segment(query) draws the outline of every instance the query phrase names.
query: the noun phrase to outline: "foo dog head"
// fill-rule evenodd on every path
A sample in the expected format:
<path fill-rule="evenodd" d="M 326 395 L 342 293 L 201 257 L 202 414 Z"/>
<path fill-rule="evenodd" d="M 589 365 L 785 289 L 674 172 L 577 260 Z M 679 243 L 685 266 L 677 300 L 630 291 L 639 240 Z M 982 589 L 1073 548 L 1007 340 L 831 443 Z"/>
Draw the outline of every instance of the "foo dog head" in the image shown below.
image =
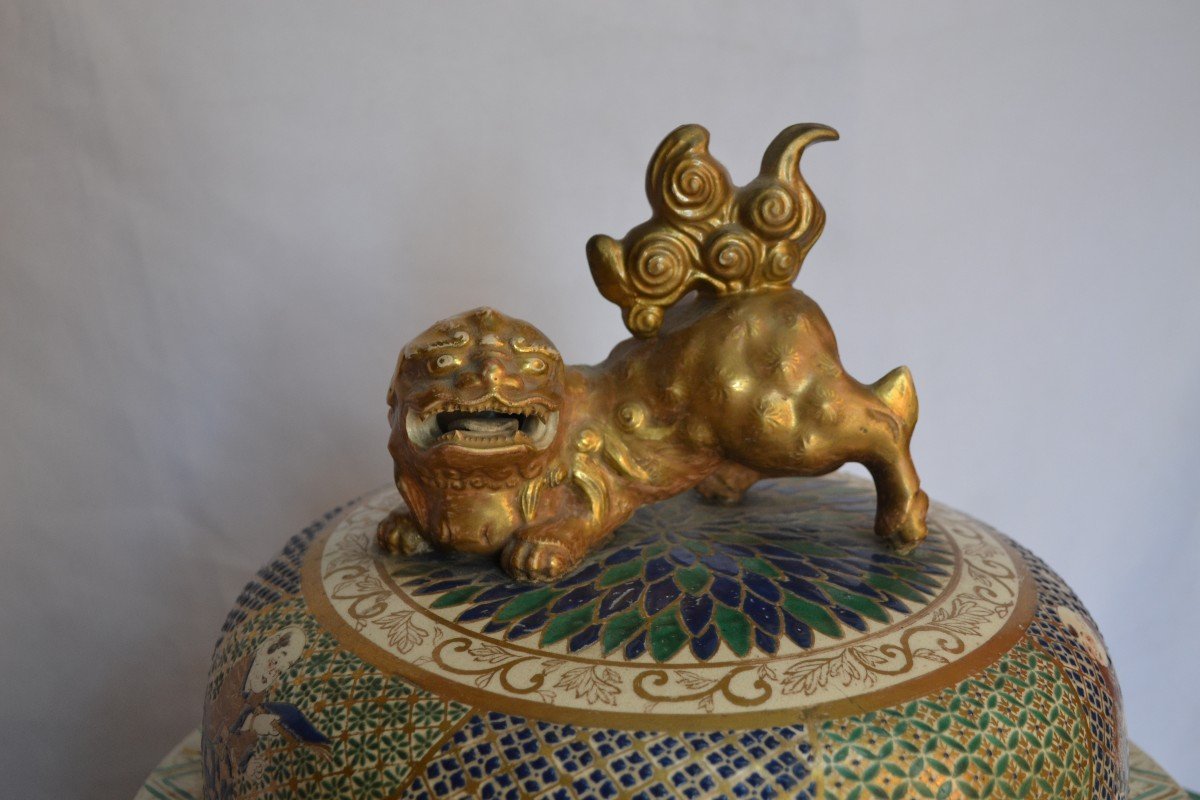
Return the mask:
<path fill-rule="evenodd" d="M 565 393 L 564 364 L 556 347 L 535 327 L 484 306 L 436 323 L 409 343 L 401 352 L 387 397 L 392 432 L 388 448 L 395 462 L 397 481 L 411 509 L 421 518 L 430 510 L 431 495 L 459 491 L 493 491 L 512 488 L 541 474 L 557 438 Z M 495 525 L 488 530 L 495 542 L 470 542 L 460 536 L 454 545 L 460 549 L 491 550 L 500 543 Z"/>

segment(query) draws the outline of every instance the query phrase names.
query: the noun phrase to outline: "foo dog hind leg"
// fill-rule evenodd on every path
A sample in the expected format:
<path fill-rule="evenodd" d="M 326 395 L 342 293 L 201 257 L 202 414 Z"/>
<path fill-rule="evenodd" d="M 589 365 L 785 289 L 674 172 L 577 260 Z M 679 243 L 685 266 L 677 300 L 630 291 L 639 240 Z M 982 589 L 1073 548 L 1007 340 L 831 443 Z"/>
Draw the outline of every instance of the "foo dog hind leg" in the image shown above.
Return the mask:
<path fill-rule="evenodd" d="M 900 552 L 909 552 L 927 536 L 926 517 L 929 497 L 921 490 L 909 447 L 918 412 L 918 402 L 911 374 L 906 367 L 898 367 L 869 387 L 853 382 L 862 388 L 857 393 L 863 405 L 846 422 L 858 427 L 864 450 L 854 460 L 864 465 L 874 478 L 877 494 L 876 533 L 890 542 Z"/>
<path fill-rule="evenodd" d="M 863 463 L 874 479 L 877 494 L 876 533 L 903 553 L 912 549 L 925 538 L 928 499 L 919 486 L 919 480 L 909 452 L 909 444 L 917 416 L 917 400 L 910 373 L 901 366 L 871 386 L 861 384 L 843 372 L 811 381 L 790 403 L 798 417 L 781 431 L 773 416 L 761 414 L 761 424 L 771 432 L 755 440 L 752 447 L 726 447 L 731 458 L 744 465 L 772 475 L 818 475 L 828 473 L 848 462 Z"/>
<path fill-rule="evenodd" d="M 748 488 L 763 477 L 759 472 L 737 463 L 727 461 L 719 465 L 717 469 L 696 486 L 697 491 L 707 502 L 723 505 L 739 504 Z"/>

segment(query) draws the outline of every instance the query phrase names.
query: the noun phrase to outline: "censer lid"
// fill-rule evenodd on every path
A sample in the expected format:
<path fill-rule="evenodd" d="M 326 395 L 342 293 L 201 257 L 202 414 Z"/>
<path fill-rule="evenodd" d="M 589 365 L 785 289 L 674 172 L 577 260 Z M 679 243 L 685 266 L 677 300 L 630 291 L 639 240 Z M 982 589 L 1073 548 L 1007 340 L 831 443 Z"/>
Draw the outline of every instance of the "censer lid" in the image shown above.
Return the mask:
<path fill-rule="evenodd" d="M 763 482 L 736 508 L 713 507 L 690 493 L 639 511 L 585 567 L 545 585 L 513 581 L 482 556 L 434 553 L 408 557 L 382 554 L 374 544 L 375 527 L 397 501 L 393 488 L 374 492 L 301 535 L 243 593 L 215 653 L 204 732 L 209 797 L 360 797 L 348 786 L 379 784 L 382 796 L 554 796 L 555 787 L 574 786 L 575 796 L 632 796 L 660 785 L 676 796 L 931 796 L 1045 797 L 1117 797 L 1126 779 L 1119 691 L 1102 642 L 1079 600 L 1043 563 L 982 523 L 934 503 L 925 546 L 900 556 L 869 533 L 875 503 L 870 483 L 837 475 Z"/>
<path fill-rule="evenodd" d="M 428 553 L 410 557 L 381 557 L 374 548 L 375 525 L 400 500 L 392 488 L 372 494 L 348 514 L 306 563 L 305 595 L 318 619 L 360 658 L 434 691 L 469 697 L 484 707 L 549 721 L 659 730 L 712 730 L 794 723 L 894 705 L 992 662 L 1024 634 L 1033 617 L 1037 591 L 1023 561 L 1003 538 L 962 516 L 944 509 L 924 546 L 908 556 L 898 555 L 877 538 L 867 534 L 874 511 L 874 491 L 863 481 L 839 479 L 764 482 L 738 507 L 709 506 L 690 493 L 642 510 L 578 571 L 545 585 L 510 579 L 486 558 Z"/>
<path fill-rule="evenodd" d="M 387 396 L 396 487 L 377 491 L 294 539 L 241 597 L 214 655 L 203 729 L 206 797 L 530 797 L 1115 798 L 1128 793 L 1128 751 L 1116 677 L 1093 622 L 1072 592 L 1041 561 L 980 522 L 928 501 L 908 448 L 919 416 L 914 378 L 903 366 L 866 385 L 843 369 L 832 329 L 815 301 L 790 286 L 824 225 L 824 211 L 798 169 L 806 146 L 838 138 L 827 126 L 804 124 L 786 128 L 767 148 L 758 177 L 738 188 L 708 151 L 708 131 L 690 124 L 669 133 L 652 158 L 645 185 L 653 216 L 620 239 L 596 235 L 586 248 L 593 279 L 633 333 L 600 366 L 570 367 L 540 329 L 484 306 L 435 323 L 401 350 Z M 865 465 L 875 484 L 830 473 L 849 461 Z"/>

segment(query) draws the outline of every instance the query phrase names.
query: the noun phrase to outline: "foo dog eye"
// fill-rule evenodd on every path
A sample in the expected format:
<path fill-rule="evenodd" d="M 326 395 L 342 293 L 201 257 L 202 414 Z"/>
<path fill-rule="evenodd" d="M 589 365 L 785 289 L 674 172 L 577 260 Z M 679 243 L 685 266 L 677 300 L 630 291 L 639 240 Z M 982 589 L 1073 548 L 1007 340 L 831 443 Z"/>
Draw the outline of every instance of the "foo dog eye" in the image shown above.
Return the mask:
<path fill-rule="evenodd" d="M 546 371 L 547 365 L 543 359 L 535 357 L 526 360 L 523 365 L 524 371 L 536 374 L 540 374 Z"/>
<path fill-rule="evenodd" d="M 458 357 L 447 354 L 443 354 L 429 361 L 429 368 L 431 372 L 444 372 L 460 365 L 461 361 Z"/>

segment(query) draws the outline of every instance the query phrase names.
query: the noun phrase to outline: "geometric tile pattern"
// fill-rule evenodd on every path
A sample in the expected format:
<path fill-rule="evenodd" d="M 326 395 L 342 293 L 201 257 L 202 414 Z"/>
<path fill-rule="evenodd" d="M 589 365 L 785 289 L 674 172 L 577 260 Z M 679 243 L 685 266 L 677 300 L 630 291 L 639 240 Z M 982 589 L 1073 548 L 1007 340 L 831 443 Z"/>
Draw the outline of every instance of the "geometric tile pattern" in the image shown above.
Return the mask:
<path fill-rule="evenodd" d="M 918 797 L 1015 798 L 1066 800 L 1092 797 L 1088 734 L 1078 699 L 1053 661 L 1025 640 L 982 674 L 905 705 L 863 715 L 828 721 L 822 726 L 821 757 L 826 800 L 863 797 L 914 798 Z"/>
<path fill-rule="evenodd" d="M 300 563 L 331 515 L 300 534 L 242 593 L 214 652 L 202 746 L 206 799 L 387 798 L 620 798 L 796 797 L 817 800 L 924 797 L 1179 800 L 1184 796 L 1156 766 L 1136 754 L 1129 784 L 1118 688 L 1099 639 L 1079 635 L 1078 627 L 1093 625 L 1079 601 L 1040 560 L 1028 553 L 1024 559 L 1037 590 L 1036 610 L 1025 634 L 995 661 L 919 697 L 869 711 L 802 724 L 713 731 L 640 731 L 531 718 L 487 708 L 483 692 L 434 693 L 369 664 L 342 646 L 341 635 L 321 626 L 300 590 Z M 185 751 L 153 775 L 138 800 L 193 800 L 188 785 L 196 780 L 196 759 Z M 774 578 L 785 580 L 802 572 L 821 583 L 837 572 L 836 557 L 854 562 L 854 553 L 809 555 L 805 568 L 787 562 Z M 654 558 L 673 558 L 676 580 L 689 556 L 668 550 L 643 559 L 633 580 L 647 581 Z M 680 585 L 682 596 L 711 590 L 719 562 L 708 549 L 708 584 Z M 731 551 L 741 559 L 739 581 L 771 571 L 745 553 Z M 883 576 L 896 565 L 874 564 L 862 574 Z M 594 581 L 621 563 L 601 564 Z M 694 546 L 695 565 L 706 563 Z"/>
<path fill-rule="evenodd" d="M 612 797 L 793 797 L 832 800 L 867 798 L 1021 798 L 1056 800 L 1117 797 L 1107 788 L 1093 787 L 1087 725 L 1079 700 L 1054 661 L 1028 639 L 977 676 L 905 705 L 823 722 L 814 738 L 803 725 L 740 731 L 671 734 L 595 729 L 530 720 L 495 712 L 474 716 L 430 759 L 410 787 L 414 797 L 545 797 L 566 800 Z"/>
<path fill-rule="evenodd" d="M 586 728 L 536 721 L 494 712 L 473 717 L 460 729 L 416 779 L 410 790 L 412 796 L 444 797 L 549 798 L 556 800 L 586 800 L 617 797 L 671 798 L 752 797 L 813 797 L 812 754 L 803 726 L 736 732 L 663 733 Z"/>
<path fill-rule="evenodd" d="M 287 551 L 243 592 L 231 623 L 215 650 L 206 707 L 210 713 L 217 697 L 241 697 L 242 709 L 235 709 L 235 724 L 218 725 L 206 720 L 202 747 L 210 797 L 260 798 L 278 800 L 306 797 L 385 798 L 407 777 L 411 765 L 440 743 L 469 712 L 469 707 L 446 699 L 379 671 L 339 647 L 335 638 L 317 624 L 300 596 L 295 566 L 316 530 L 310 529 L 289 543 Z M 226 676 L 244 674 L 270 637 L 280 630 L 299 630 L 305 645 L 295 662 L 287 665 L 265 692 L 253 693 L 240 687 L 223 687 Z M 249 720 L 262 716 L 280 718 L 263 734 L 245 730 Z M 309 739 L 327 739 L 320 747 L 289 731 L 282 722 L 294 718 L 293 728 L 309 731 Z"/>
<path fill-rule="evenodd" d="M 295 707 L 315 730 L 330 740 L 326 750 L 285 735 L 261 735 L 253 744 L 249 757 L 261 759 L 263 767 L 257 775 L 243 768 L 223 788 L 232 797 L 277 800 L 308 797 L 385 798 L 406 778 L 411 764 L 417 762 L 468 714 L 469 707 L 420 689 L 399 678 L 388 676 L 339 648 L 334 638 L 305 613 L 302 601 L 294 598 L 269 607 L 249 621 L 239 633 L 226 639 L 230 655 L 221 654 L 221 660 L 236 663 L 239 653 L 249 653 L 268 632 L 296 625 L 304 628 L 308 638 L 304 653 L 269 692 L 269 702 Z M 207 728 L 206 766 L 216 794 L 221 770 L 217 760 L 221 733 Z M 220 685 L 215 680 L 209 695 L 215 695 Z"/>
<path fill-rule="evenodd" d="M 354 505 L 356 501 L 352 501 L 344 506 L 333 509 L 291 538 L 277 558 L 258 571 L 254 579 L 249 582 L 240 594 L 222 626 L 222 636 L 235 628 L 255 613 L 288 597 L 296 596 L 300 591 L 300 566 L 304 555 L 312 541 L 328 524 L 346 509 Z"/>
<path fill-rule="evenodd" d="M 203 781 L 200 754 L 201 731 L 196 728 L 168 753 L 146 779 L 133 800 L 201 800 Z M 1200 793 L 1188 792 L 1180 787 L 1151 757 L 1134 744 L 1130 746 L 1130 785 L 1129 800 L 1200 800 Z M 409 797 L 419 796 L 410 791 Z"/>
<path fill-rule="evenodd" d="M 1122 751 L 1123 743 L 1127 741 L 1120 689 L 1113 670 L 1097 662 L 1078 636 L 1072 634 L 1059 616 L 1058 608 L 1067 608 L 1090 622 L 1095 636 L 1100 637 L 1099 632 L 1080 600 L 1044 562 L 1029 551 L 1017 546 L 1027 562 L 1039 588 L 1040 600 L 1038 611 L 1029 629 L 1029 635 L 1062 666 L 1064 674 L 1079 694 L 1095 741 L 1093 756 L 1097 772 L 1096 781 L 1098 785 L 1122 785 L 1127 780 L 1126 767 L 1128 754 Z"/>

